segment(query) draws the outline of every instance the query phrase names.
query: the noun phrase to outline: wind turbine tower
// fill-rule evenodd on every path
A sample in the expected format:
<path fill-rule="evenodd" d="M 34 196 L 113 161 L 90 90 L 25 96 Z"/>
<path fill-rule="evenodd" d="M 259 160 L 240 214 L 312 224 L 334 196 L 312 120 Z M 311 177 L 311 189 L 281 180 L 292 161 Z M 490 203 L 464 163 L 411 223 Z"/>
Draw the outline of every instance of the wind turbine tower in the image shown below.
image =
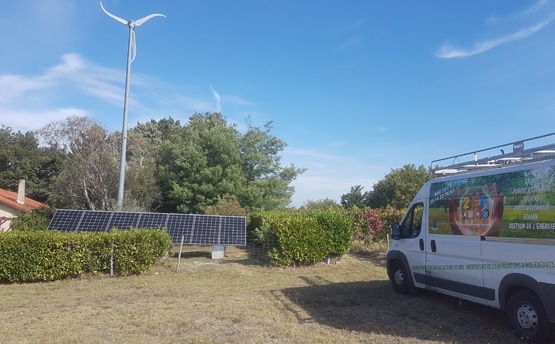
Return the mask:
<path fill-rule="evenodd" d="M 100 0 L 100 7 L 108 16 L 129 27 L 129 35 L 128 46 L 127 61 L 126 74 L 123 117 L 122 140 L 121 150 L 120 169 L 118 189 L 117 204 L 119 209 L 122 209 L 123 205 L 124 190 L 126 163 L 127 129 L 128 115 L 129 88 L 130 82 L 131 63 L 132 63 L 136 56 L 136 51 L 135 28 L 140 26 L 150 19 L 157 16 L 166 17 L 162 14 L 152 14 L 138 20 L 125 20 L 110 13 L 104 8 Z"/>

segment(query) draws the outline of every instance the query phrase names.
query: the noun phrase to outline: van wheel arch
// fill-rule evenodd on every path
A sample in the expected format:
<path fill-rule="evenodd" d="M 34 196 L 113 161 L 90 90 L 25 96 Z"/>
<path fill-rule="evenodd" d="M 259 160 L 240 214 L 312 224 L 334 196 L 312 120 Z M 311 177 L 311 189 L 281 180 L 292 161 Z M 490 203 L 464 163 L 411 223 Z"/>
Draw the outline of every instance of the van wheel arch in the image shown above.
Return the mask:
<path fill-rule="evenodd" d="M 521 274 L 509 274 L 502 279 L 500 283 L 498 292 L 499 296 L 500 309 L 505 310 L 507 305 L 507 302 L 510 296 L 515 292 L 519 290 L 525 289 L 529 290 L 534 293 L 538 283 L 535 279 L 527 275 Z"/>
<path fill-rule="evenodd" d="M 522 290 L 528 291 L 536 296 L 544 309 L 544 310 L 549 322 L 555 323 L 555 308 L 549 305 L 551 300 L 555 294 L 555 286 L 552 284 L 540 283 L 533 278 L 527 275 L 514 273 L 516 274 L 510 274 L 504 277 L 500 283 L 498 291 L 499 305 L 501 310 L 506 311 L 509 298 L 515 293 Z"/>
<path fill-rule="evenodd" d="M 409 267 L 408 262 L 404 254 L 399 251 L 389 251 L 387 255 L 387 273 L 393 287 L 397 293 L 404 294 L 409 294 L 414 296 L 420 294 L 420 289 L 415 287 L 411 271 Z"/>

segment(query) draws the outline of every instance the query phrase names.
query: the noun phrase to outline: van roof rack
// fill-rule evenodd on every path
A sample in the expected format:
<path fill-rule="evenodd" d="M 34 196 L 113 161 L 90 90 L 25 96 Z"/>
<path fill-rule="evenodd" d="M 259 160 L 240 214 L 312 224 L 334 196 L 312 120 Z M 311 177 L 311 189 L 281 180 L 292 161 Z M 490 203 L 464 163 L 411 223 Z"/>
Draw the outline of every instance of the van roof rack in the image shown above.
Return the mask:
<path fill-rule="evenodd" d="M 531 141 L 538 140 L 542 143 L 553 142 L 553 138 L 545 139 L 550 137 L 555 136 L 555 132 L 547 134 L 504 144 L 479 150 L 452 156 L 431 161 L 430 170 L 436 174 L 453 174 L 486 169 L 496 168 L 504 166 L 508 164 L 518 164 L 555 158 L 555 143 L 551 143 L 540 145 L 536 142 L 536 146 L 532 148 L 525 148 Z M 479 159 L 478 154 L 483 155 L 494 154 Z M 452 164 L 443 165 L 450 160 Z"/>

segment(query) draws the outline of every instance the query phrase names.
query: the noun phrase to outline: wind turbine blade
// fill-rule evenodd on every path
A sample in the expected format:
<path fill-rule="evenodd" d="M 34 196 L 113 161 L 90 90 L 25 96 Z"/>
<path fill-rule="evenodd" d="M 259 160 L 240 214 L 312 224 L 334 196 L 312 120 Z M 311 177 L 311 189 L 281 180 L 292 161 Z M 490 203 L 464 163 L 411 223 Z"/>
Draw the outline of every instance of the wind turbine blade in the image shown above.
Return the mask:
<path fill-rule="evenodd" d="M 132 29 L 130 33 L 131 35 L 130 40 L 131 38 L 131 58 L 130 63 L 133 63 L 134 59 L 135 61 L 136 53 L 136 42 L 135 31 Z"/>
<path fill-rule="evenodd" d="M 128 21 L 114 15 L 110 13 L 103 7 L 102 2 L 103 1 L 100 1 L 100 5 L 103 11 L 109 16 L 119 22 L 125 25 L 128 25 Z"/>
<path fill-rule="evenodd" d="M 136 21 L 135 20 L 135 25 L 138 26 L 142 25 L 144 23 L 150 19 L 154 17 L 160 16 L 162 17 L 166 17 L 165 15 L 161 14 L 152 14 L 150 15 L 145 17 Z"/>

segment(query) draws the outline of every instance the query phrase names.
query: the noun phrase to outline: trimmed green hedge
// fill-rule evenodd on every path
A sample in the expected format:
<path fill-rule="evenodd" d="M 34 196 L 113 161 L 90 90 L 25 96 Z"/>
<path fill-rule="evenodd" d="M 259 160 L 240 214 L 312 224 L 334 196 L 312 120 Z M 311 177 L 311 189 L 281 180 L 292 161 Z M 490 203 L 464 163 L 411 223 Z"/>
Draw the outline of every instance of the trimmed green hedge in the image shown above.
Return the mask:
<path fill-rule="evenodd" d="M 328 257 L 340 256 L 348 252 L 352 243 L 352 217 L 346 212 L 342 210 L 328 209 L 322 210 L 311 210 L 261 212 L 252 214 L 248 229 L 250 238 L 256 243 L 262 244 L 272 264 L 284 266 L 295 264 L 311 264 L 323 260 Z"/>
<path fill-rule="evenodd" d="M 51 281 L 79 275 L 83 273 L 103 273 L 110 272 L 110 261 L 113 256 L 113 269 L 115 273 L 123 275 L 136 274 L 146 271 L 157 259 L 168 253 L 172 246 L 171 239 L 167 232 L 159 230 L 141 230 L 134 229 L 122 231 L 115 230 L 107 233 L 73 233 L 49 231 L 9 232 L 0 235 L 0 283 Z"/>

